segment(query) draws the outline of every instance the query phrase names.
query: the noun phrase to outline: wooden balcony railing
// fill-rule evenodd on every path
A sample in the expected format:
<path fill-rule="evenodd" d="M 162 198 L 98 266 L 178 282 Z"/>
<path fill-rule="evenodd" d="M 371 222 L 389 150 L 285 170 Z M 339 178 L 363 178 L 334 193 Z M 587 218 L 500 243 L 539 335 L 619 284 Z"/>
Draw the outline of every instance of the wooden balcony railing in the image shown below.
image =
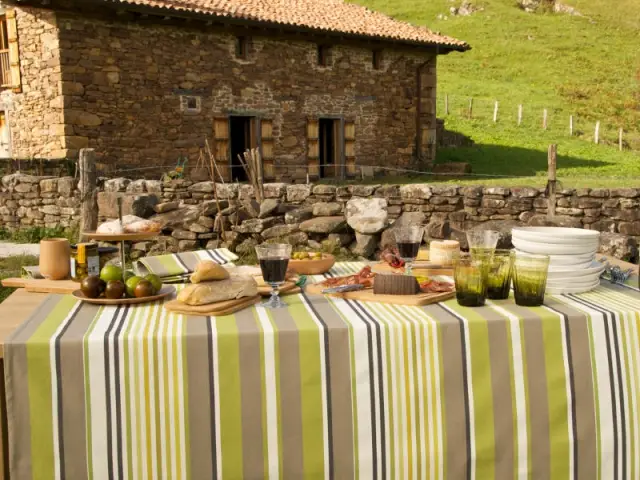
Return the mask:
<path fill-rule="evenodd" d="M 11 87 L 12 83 L 9 53 L 9 49 L 0 50 L 0 87 Z"/>

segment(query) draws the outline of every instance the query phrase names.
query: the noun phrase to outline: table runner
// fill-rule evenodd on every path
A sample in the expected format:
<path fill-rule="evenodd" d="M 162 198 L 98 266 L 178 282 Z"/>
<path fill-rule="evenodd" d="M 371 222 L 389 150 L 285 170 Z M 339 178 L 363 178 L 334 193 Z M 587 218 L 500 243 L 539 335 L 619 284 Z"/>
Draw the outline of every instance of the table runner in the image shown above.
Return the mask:
<path fill-rule="evenodd" d="M 72 296 L 51 295 L 5 345 L 5 367 L 12 478 L 243 479 L 282 478 L 341 479 L 501 479 L 524 478 L 565 479 L 634 479 L 640 476 L 639 406 L 640 390 L 640 297 L 636 289 L 606 284 L 587 294 L 548 297 L 544 308 L 521 308 L 511 300 L 490 302 L 484 308 L 460 308 L 455 301 L 421 307 L 364 303 L 304 294 L 285 297 L 290 307 L 274 313 L 258 306 L 222 318 L 190 317 L 166 313 L 160 305 L 100 308 L 76 302 Z M 354 271 L 362 265 L 342 263 L 333 268 L 335 275 Z"/>

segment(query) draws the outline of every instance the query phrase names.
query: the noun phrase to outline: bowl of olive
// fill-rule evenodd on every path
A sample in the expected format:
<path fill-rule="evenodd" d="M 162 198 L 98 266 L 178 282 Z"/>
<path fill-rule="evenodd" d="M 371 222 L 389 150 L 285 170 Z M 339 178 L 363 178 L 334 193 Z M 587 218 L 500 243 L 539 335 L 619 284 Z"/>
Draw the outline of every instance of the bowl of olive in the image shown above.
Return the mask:
<path fill-rule="evenodd" d="M 289 270 L 301 275 L 318 275 L 328 272 L 335 263 L 335 257 L 331 254 L 319 252 L 294 252 L 289 262 Z"/>

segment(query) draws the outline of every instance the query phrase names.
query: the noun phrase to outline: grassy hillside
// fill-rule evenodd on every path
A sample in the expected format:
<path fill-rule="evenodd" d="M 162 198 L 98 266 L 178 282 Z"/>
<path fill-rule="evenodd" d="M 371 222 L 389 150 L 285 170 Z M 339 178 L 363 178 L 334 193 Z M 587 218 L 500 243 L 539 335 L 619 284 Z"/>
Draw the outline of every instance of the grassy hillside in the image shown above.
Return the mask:
<path fill-rule="evenodd" d="M 558 143 L 560 155 L 559 175 L 570 178 L 594 177 L 599 182 L 640 184 L 640 26 L 640 0 L 564 0 L 564 4 L 575 7 L 582 15 L 526 13 L 517 7 L 515 0 L 476 0 L 471 2 L 485 9 L 468 16 L 451 16 L 448 9 L 459 4 L 458 0 L 358 0 L 361 4 L 410 22 L 427 26 L 433 30 L 465 40 L 471 44 L 472 50 L 463 54 L 453 53 L 439 58 L 438 73 L 439 116 L 444 117 L 443 99 L 445 92 L 449 94 L 450 115 L 446 118 L 447 128 L 471 135 L 481 146 L 471 149 L 444 149 L 439 152 L 439 161 L 460 160 L 471 161 L 474 172 L 513 175 L 541 175 L 546 167 L 546 151 L 548 143 Z M 595 120 L 601 120 L 601 137 L 606 145 L 616 143 L 618 127 L 624 128 L 625 136 L 635 151 L 618 152 L 613 146 L 588 144 L 592 137 Z M 499 120 L 495 126 L 491 120 L 494 99 L 500 101 Z M 468 99 L 474 96 L 474 120 L 465 119 Z M 568 137 L 569 115 L 575 115 L 575 129 L 579 138 Z M 524 121 L 521 127 L 516 126 L 517 104 L 524 104 Z M 548 131 L 541 130 L 542 112 L 545 107 L 549 111 Z M 447 15 L 447 19 L 438 19 L 439 14 Z"/>

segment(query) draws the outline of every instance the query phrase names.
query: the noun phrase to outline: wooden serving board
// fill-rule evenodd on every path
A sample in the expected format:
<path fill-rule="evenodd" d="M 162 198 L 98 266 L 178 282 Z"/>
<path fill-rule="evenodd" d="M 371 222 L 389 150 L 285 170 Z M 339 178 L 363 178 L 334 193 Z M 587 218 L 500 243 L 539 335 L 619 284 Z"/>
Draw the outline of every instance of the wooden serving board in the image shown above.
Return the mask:
<path fill-rule="evenodd" d="M 1 281 L 4 287 L 23 288 L 28 292 L 33 293 L 45 293 L 70 294 L 79 289 L 80 283 L 69 280 L 56 280 L 36 279 L 14 278 L 7 278 Z"/>
<path fill-rule="evenodd" d="M 280 294 L 283 295 L 287 294 L 296 288 L 296 284 L 293 282 L 285 282 L 280 289 Z M 270 296 L 272 290 L 270 286 L 265 284 L 259 285 L 258 286 L 258 293 L 262 296 Z"/>
<path fill-rule="evenodd" d="M 259 295 L 251 297 L 247 297 L 204 305 L 196 306 L 192 306 L 186 305 L 176 300 L 169 301 L 164 304 L 164 308 L 170 312 L 194 316 L 221 316 L 228 315 L 257 303 L 263 298 Z"/>
<path fill-rule="evenodd" d="M 437 293 L 421 293 L 414 295 L 378 295 L 373 293 L 373 289 L 366 289 L 364 290 L 333 294 L 329 295 L 349 300 L 354 300 L 368 302 L 374 302 L 414 306 L 421 306 L 436 303 L 447 300 L 455 296 L 455 292 Z M 322 290 L 328 287 L 318 284 L 310 284 L 304 290 L 310 294 L 322 294 Z"/>
<path fill-rule="evenodd" d="M 453 276 L 453 267 L 443 267 L 434 268 L 432 265 L 425 262 L 416 262 L 412 267 L 412 272 L 414 276 L 429 276 L 440 275 Z M 372 271 L 376 273 L 393 273 L 404 274 L 404 268 L 394 268 L 386 263 L 382 262 L 372 266 Z"/>
<path fill-rule="evenodd" d="M 160 231 L 156 232 L 146 232 L 134 233 L 112 234 L 105 234 L 93 232 L 84 232 L 81 234 L 93 240 L 109 242 L 132 241 L 138 241 L 151 239 L 161 235 Z"/>

